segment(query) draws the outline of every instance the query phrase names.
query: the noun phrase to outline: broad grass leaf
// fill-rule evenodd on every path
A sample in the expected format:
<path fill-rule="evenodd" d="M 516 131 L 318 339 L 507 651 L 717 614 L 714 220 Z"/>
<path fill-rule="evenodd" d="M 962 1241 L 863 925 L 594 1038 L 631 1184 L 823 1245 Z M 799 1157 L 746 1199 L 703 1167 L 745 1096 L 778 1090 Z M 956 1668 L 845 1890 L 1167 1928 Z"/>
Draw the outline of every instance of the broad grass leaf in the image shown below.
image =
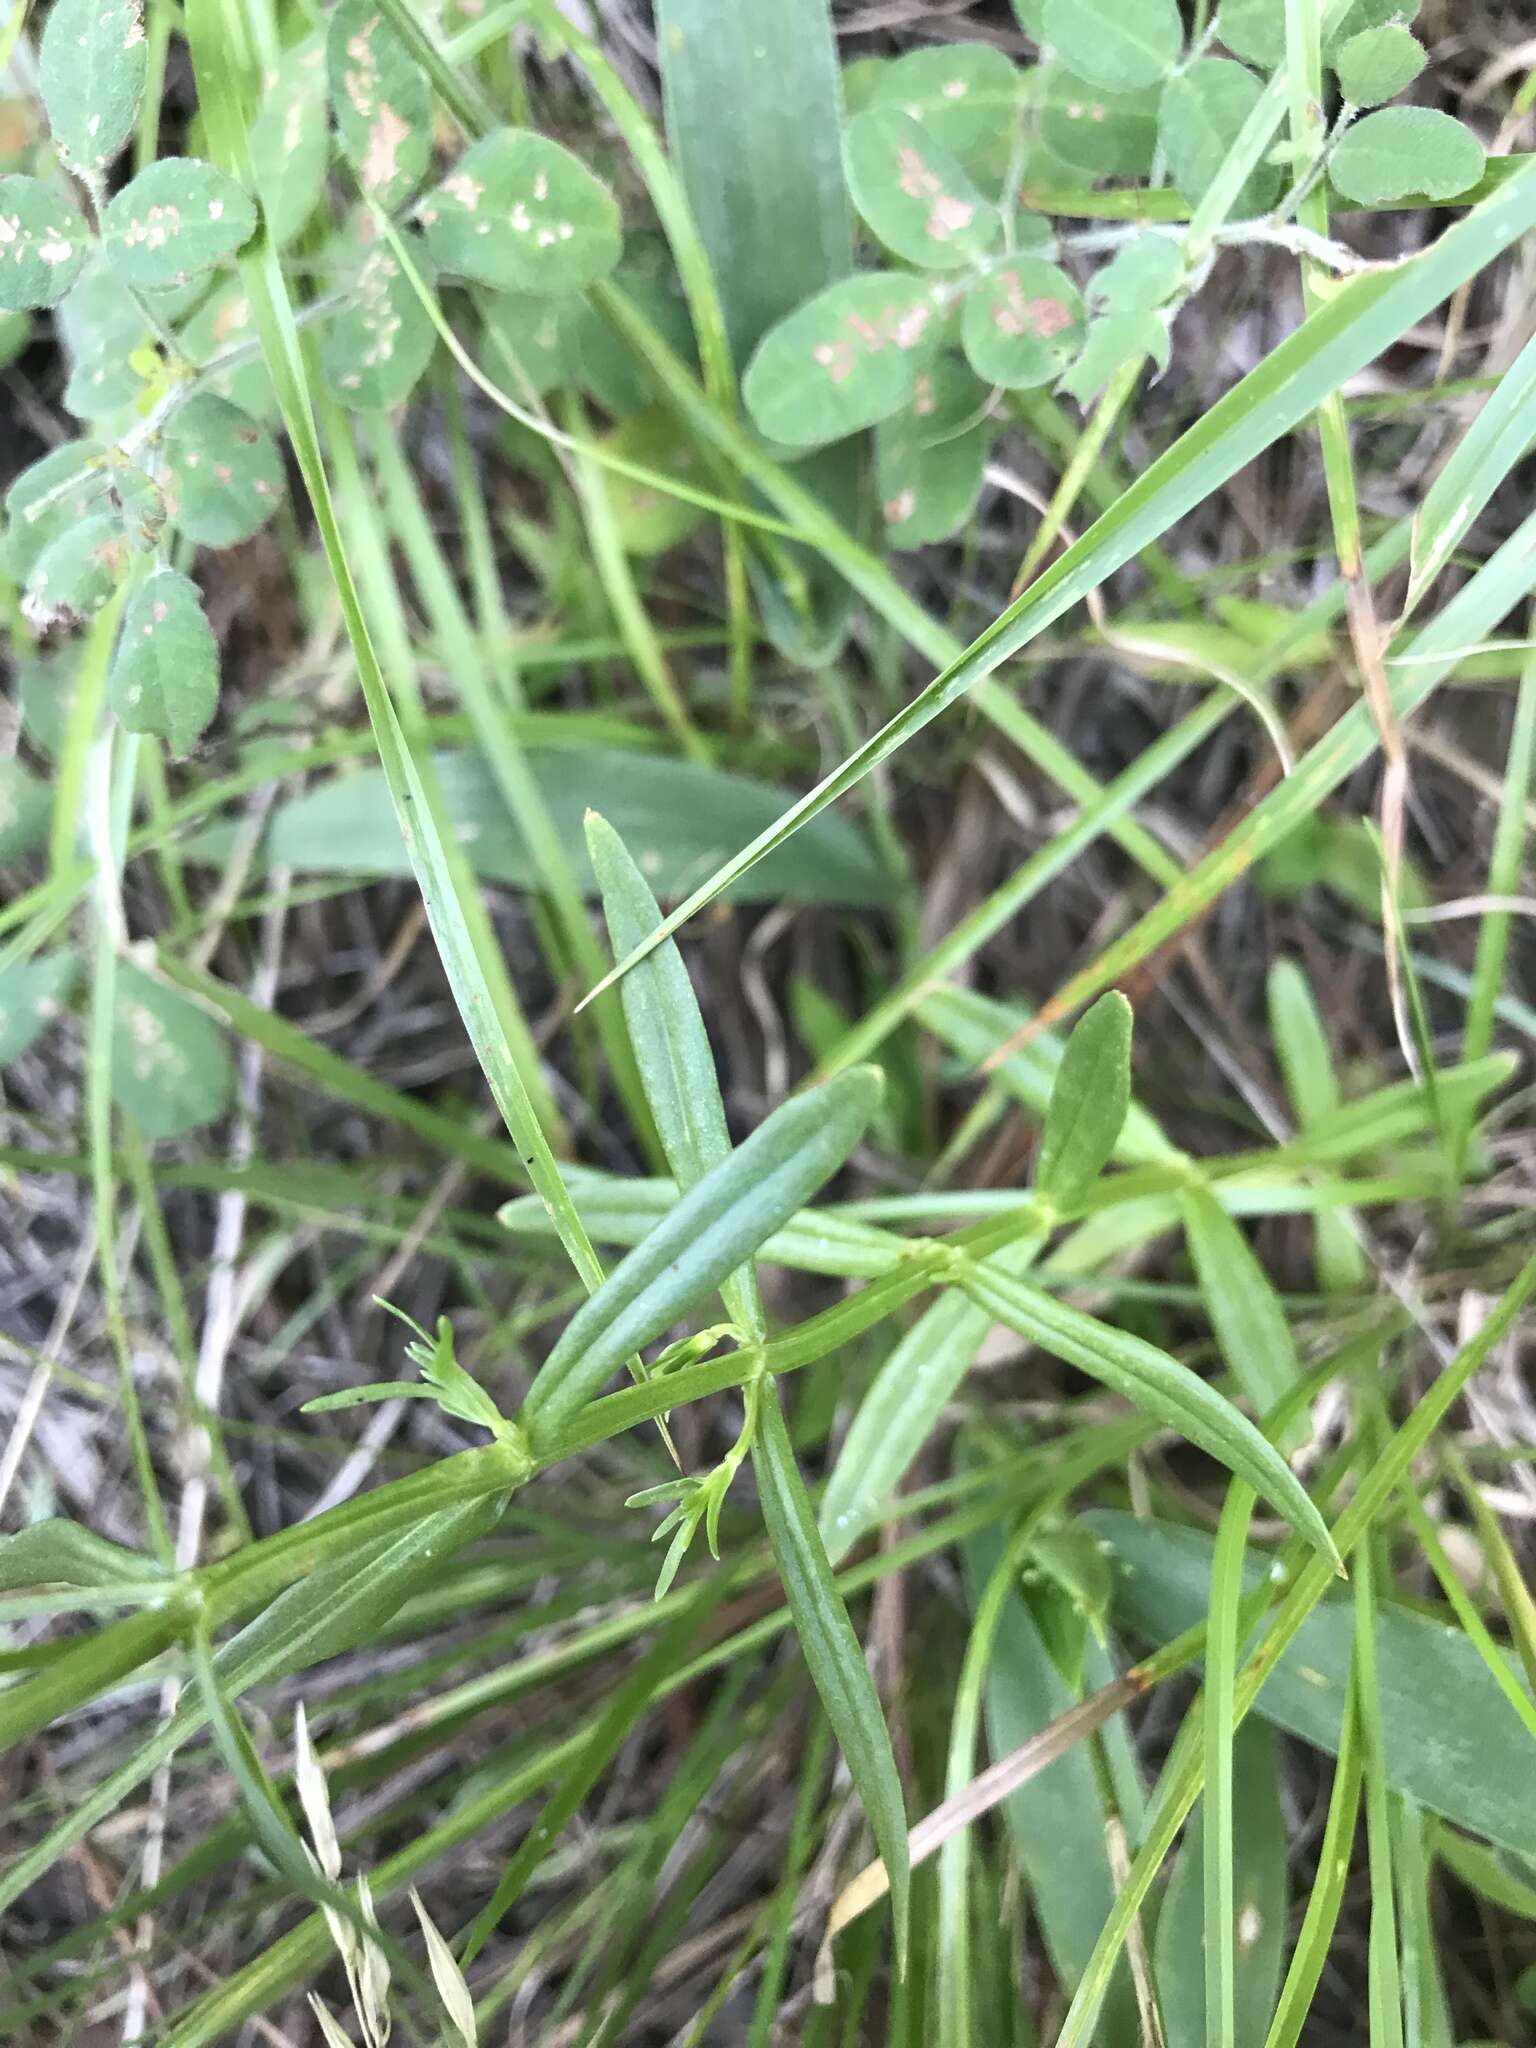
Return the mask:
<path fill-rule="evenodd" d="M 843 145 L 849 185 L 857 210 L 873 233 L 897 255 L 922 267 L 941 271 L 962 268 L 977 261 L 995 241 L 1001 224 L 997 210 L 977 190 L 959 161 L 903 109 L 878 106 L 854 117 L 848 124 Z"/>
<path fill-rule="evenodd" d="M 1133 93 L 1110 93 L 1062 65 L 1054 64 L 1043 72 L 1039 106 L 1040 136 L 1046 148 L 1064 164 L 1093 178 L 1117 176 L 1142 177 L 1150 172 L 1157 145 L 1157 119 L 1161 88 L 1152 86 Z"/>
<path fill-rule="evenodd" d="M 1173 181 L 1191 206 L 1197 205 L 1217 177 L 1264 88 L 1257 75 L 1230 59 L 1201 58 L 1167 82 L 1159 109 L 1159 138 Z M 1260 166 L 1246 180 L 1234 210 L 1240 214 L 1261 213 L 1279 191 L 1280 173 L 1271 166 Z"/>
<path fill-rule="evenodd" d="M 1084 337 L 1085 317 L 1082 299 L 1070 278 L 1058 266 L 1040 257 L 1021 256 L 981 277 L 967 292 L 962 311 L 961 335 L 967 360 L 983 382 L 1013 389 L 1033 387 L 1053 382 L 1075 358 Z"/>
<path fill-rule="evenodd" d="M 373 0 L 342 0 L 330 17 L 326 40 L 326 69 L 340 144 L 366 197 L 391 212 L 416 189 L 430 166 L 432 155 L 432 95 L 426 77 Z"/>
<path fill-rule="evenodd" d="M 771 784 L 659 755 L 606 746 L 529 746 L 526 762 L 578 875 L 585 875 L 583 821 L 587 807 L 600 809 L 621 835 L 657 896 L 675 896 L 726 856 L 749 834 L 778 817 L 791 794 Z M 411 871 L 399 827 L 387 803 L 382 770 L 370 768 L 332 778 L 276 807 L 264 846 L 266 861 L 310 874 L 407 875 Z M 876 904 L 890 901 L 891 880 L 862 833 L 845 818 L 829 816 L 756 868 L 732 900 Z M 476 873 L 486 879 L 529 890 L 540 886 L 539 862 L 511 820 L 491 768 L 480 754 L 461 750 L 433 757 L 460 840 Z M 189 843 L 188 857 L 223 862 L 230 842 L 227 830 L 215 826 Z"/>
<path fill-rule="evenodd" d="M 775 1383 L 765 1384 L 752 1454 L 766 1527 L 802 1653 L 868 1820 L 889 1879 L 898 1967 L 904 1968 L 907 1947 L 910 1883 L 906 1814 L 902 1788 L 880 1703 L 861 1648 L 834 1579 L 784 1420 Z"/>
<path fill-rule="evenodd" d="M 162 442 L 172 523 L 193 542 L 216 548 L 229 547 L 250 538 L 275 512 L 284 488 L 283 464 L 276 445 L 263 427 L 239 407 L 208 392 L 197 392 L 175 411 L 166 425 Z"/>
<path fill-rule="evenodd" d="M 1482 146 L 1470 129 L 1449 115 L 1432 108 L 1402 107 L 1374 111 L 1347 129 L 1329 160 L 1329 178 L 1340 195 L 1361 205 L 1376 206 L 1422 194 L 1430 200 L 1448 200 L 1471 188 L 1482 175 L 1485 159 Z"/>
<path fill-rule="evenodd" d="M 942 356 L 920 374 L 910 403 L 876 428 L 876 488 L 888 539 L 897 547 L 908 548 L 947 539 L 971 516 L 979 496 L 995 430 L 989 409 L 989 392 L 956 357 Z"/>
<path fill-rule="evenodd" d="M 867 105 L 899 108 L 916 121 L 990 191 L 997 189 L 1006 174 L 1021 90 L 1021 73 L 1003 51 L 979 42 L 955 42 L 913 50 L 879 65 L 870 82 Z"/>
<path fill-rule="evenodd" d="M 198 159 L 167 157 L 150 164 L 109 201 L 102 214 L 103 239 L 111 261 L 126 282 L 141 289 L 160 289 L 181 284 L 231 255 L 249 239 L 256 226 L 256 207 L 246 191 L 223 171 Z"/>
<path fill-rule="evenodd" d="M 219 652 L 195 582 L 175 570 L 163 569 L 150 576 L 135 596 L 126 614 L 109 677 L 109 698 L 113 711 L 127 730 L 160 736 L 178 756 L 189 752 L 217 712 L 219 685 Z"/>
<path fill-rule="evenodd" d="M 233 1071 L 223 1034 L 201 1009 L 125 959 L 116 966 L 112 1036 L 111 1088 L 116 1105 L 152 1140 L 171 1140 L 209 1123 L 223 1113 L 232 1095 Z"/>
<path fill-rule="evenodd" d="M 116 157 L 132 135 L 145 85 L 147 46 L 144 24 L 144 0 L 54 0 L 45 24 L 38 55 L 38 81 L 52 137 L 72 166 L 87 174 L 97 174 Z"/>
<path fill-rule="evenodd" d="M 471 146 L 450 174 L 424 200 L 417 212 L 434 259 L 445 269 L 496 289 L 539 295 L 570 293 L 584 288 L 613 270 L 621 254 L 620 213 L 611 194 L 572 153 L 542 134 L 509 128 L 497 131 Z"/>
<path fill-rule="evenodd" d="M 1432 1812 L 1522 1857 L 1536 1859 L 1536 1777 L 1529 1769 L 1530 1737 L 1477 1650 L 1457 1627 L 1385 1599 L 1377 1614 L 1378 1679 L 1386 1772 L 1390 1786 Z M 1204 1532 L 1115 1511 L 1097 1510 L 1084 1517 L 1119 1553 L 1114 1611 L 1121 1626 L 1154 1643 L 1166 1643 L 1206 1617 L 1213 1541 Z M 1313 1745 L 1336 1755 L 1351 1662 L 1353 1623 L 1349 1594 L 1324 1597 L 1275 1663 L 1255 1701 L 1254 1711 Z M 1273 1561 L 1267 1552 L 1250 1551 L 1243 1578 L 1249 1592 L 1262 1583 Z"/>
<path fill-rule="evenodd" d="M 1187 1242 L 1204 1306 L 1229 1370 L 1260 1418 L 1294 1388 L 1301 1370 L 1282 1304 L 1244 1234 L 1206 1186 L 1192 1186 L 1180 1191 L 1180 1206 Z M 1283 1450 L 1292 1451 L 1307 1440 L 1310 1430 L 1300 1417 L 1279 1440 Z"/>
<path fill-rule="evenodd" d="M 1106 1847 L 1104 1794 L 1089 1744 L 1077 1743 L 1006 1797 L 1000 1810 L 1054 1970 L 1068 1990 L 1076 1987 L 1114 1902 L 1116 1888 Z M 989 1747 L 994 1761 L 1012 1753 L 1075 1705 L 1079 1695 L 1055 1663 L 1034 1611 L 1019 1591 L 1005 1597 L 986 1674 L 983 1702 Z M 968 1603 L 973 1615 L 1001 1555 L 1001 1541 L 995 1526 L 961 1544 Z M 1122 1965 L 1112 1983 L 1100 2039 L 1121 2048 L 1136 2038 L 1130 1980 Z"/>
<path fill-rule="evenodd" d="M 1216 23 L 1216 35 L 1234 57 L 1272 71 L 1284 61 L 1286 52 L 1285 8 L 1271 0 L 1222 0 Z"/>
<path fill-rule="evenodd" d="M 388 410 L 404 402 L 426 371 L 437 343 L 436 329 L 389 245 L 380 239 L 366 252 L 345 304 L 328 321 L 321 351 L 321 368 L 326 379 L 344 406 L 365 411 Z M 430 282 L 434 265 L 416 237 L 408 237 L 409 252 L 415 266 Z"/>
<path fill-rule="evenodd" d="M 1271 1729 L 1251 1717 L 1239 1726 L 1232 1739 L 1233 1860 L 1235 1939 L 1235 2025 L 1232 2048 L 1263 2048 L 1277 2001 L 1286 1947 L 1289 1905 L 1286 1828 L 1281 1806 L 1276 1738 Z M 1205 1960 L 1207 1940 L 1202 1882 L 1203 1810 L 1198 1807 L 1188 1826 L 1156 1927 L 1153 1965 L 1169 2048 L 1206 2048 Z"/>
<path fill-rule="evenodd" d="M 122 519 L 116 512 L 101 510 L 58 533 L 40 553 L 23 588 L 22 611 L 31 624 L 40 630 L 62 623 L 75 623 L 92 615 L 111 597 L 128 565 L 132 546 Z"/>
<path fill-rule="evenodd" d="M 78 961 L 72 950 L 65 948 L 37 957 L 0 966 L 0 1065 L 21 1056 L 62 1012 L 78 976 Z M 0 774 L 0 806 L 4 803 L 3 778 Z"/>
<path fill-rule="evenodd" d="M 1129 1002 L 1116 990 L 1101 997 L 1076 1023 L 1063 1050 L 1047 1104 L 1036 1169 L 1036 1191 L 1043 1201 L 1063 1210 L 1075 1206 L 1089 1190 L 1114 1154 L 1130 1107 L 1133 1016 Z"/>
<path fill-rule="evenodd" d="M 1349 38 L 1332 53 L 1330 60 L 1345 99 L 1356 106 L 1375 107 L 1395 97 L 1415 81 L 1427 62 L 1426 50 L 1408 30 L 1394 25 L 1364 31 Z"/>
<path fill-rule="evenodd" d="M 812 447 L 842 439 L 892 415 L 912 398 L 918 377 L 940 342 L 940 322 L 931 287 L 919 277 L 879 274 L 848 279 L 828 287 L 768 331 L 752 356 L 743 379 L 743 396 L 756 427 L 769 439 L 791 447 Z"/>
<path fill-rule="evenodd" d="M 62 1518 L 51 1518 L 31 1523 L 19 1531 L 0 1538 L 0 1593 L 57 1584 L 80 1588 L 106 1588 L 119 1584 L 144 1581 L 162 1575 L 163 1567 L 151 1557 L 102 1538 L 76 1522 Z"/>
<path fill-rule="evenodd" d="M 1126 92 L 1149 86 L 1166 77 L 1177 61 L 1183 45 L 1183 27 L 1175 0 L 1045 0 L 1042 15 L 1043 38 L 1075 72 L 1113 92 Z"/>
<path fill-rule="evenodd" d="M 279 248 L 290 242 L 308 221 L 324 196 L 331 149 L 325 36 L 318 31 L 285 52 L 266 80 L 262 99 L 250 126 L 249 143 L 252 174 L 268 235 Z"/>
<path fill-rule="evenodd" d="M 0 312 L 17 312 L 56 305 L 76 282 L 95 241 L 90 228 L 71 202 L 39 178 L 16 174 L 0 177 Z"/>
<path fill-rule="evenodd" d="M 863 1134 L 880 1096 L 878 1072 L 862 1067 L 782 1104 L 731 1154 L 707 1172 L 574 1314 L 535 1378 L 521 1416 L 545 1443 L 595 1395 L 619 1366 L 720 1285 L 840 1167 Z"/>
<path fill-rule="evenodd" d="M 53 800 L 47 787 L 24 762 L 12 754 L 0 757 L 0 866 L 11 860 L 23 860 L 39 848 L 47 836 L 47 824 L 53 812 Z"/>
<path fill-rule="evenodd" d="M 1091 320 L 1080 355 L 1060 380 L 1060 389 L 1086 408 L 1124 366 L 1149 360 L 1155 362 L 1160 370 L 1167 368 L 1172 347 L 1166 322 L 1153 312 L 1130 312 Z"/>
<path fill-rule="evenodd" d="M 990 1262 L 967 1271 L 960 1281 L 971 1298 L 1022 1337 L 1107 1384 L 1140 1411 L 1213 1456 L 1277 1507 L 1301 1536 L 1327 1557 L 1334 1556 L 1333 1544 L 1320 1513 L 1288 1465 L 1248 1419 L 1213 1388 L 1156 1346 L 1104 1323 L 1000 1271 Z"/>

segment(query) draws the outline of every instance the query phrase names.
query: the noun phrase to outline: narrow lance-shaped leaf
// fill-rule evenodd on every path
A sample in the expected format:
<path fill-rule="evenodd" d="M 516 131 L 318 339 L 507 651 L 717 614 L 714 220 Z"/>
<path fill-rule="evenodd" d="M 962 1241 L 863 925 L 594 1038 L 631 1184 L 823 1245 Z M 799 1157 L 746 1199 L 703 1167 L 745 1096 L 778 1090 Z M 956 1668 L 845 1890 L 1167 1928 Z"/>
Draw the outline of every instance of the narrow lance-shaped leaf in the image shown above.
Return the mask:
<path fill-rule="evenodd" d="M 779 1404 L 776 1385 L 764 1386 L 753 1456 L 765 1520 L 795 1629 L 811 1676 L 866 1813 L 889 1879 L 899 1969 L 905 1967 L 910 1881 L 906 1816 L 902 1791 L 879 1698 L 832 1573 Z"/>
<path fill-rule="evenodd" d="M 38 54 L 38 80 L 52 137 L 71 166 L 94 178 L 113 160 L 131 137 L 145 84 L 147 50 L 143 0 L 55 0 L 48 14 Z"/>
<path fill-rule="evenodd" d="M 1244 1234 L 1207 1187 L 1195 1185 L 1180 1191 L 1181 1214 L 1202 1300 L 1226 1362 L 1238 1384 L 1261 1417 L 1289 1392 L 1300 1375 L 1300 1366 L 1282 1305 Z M 1280 1438 L 1282 1449 L 1293 1450 L 1306 1441 L 1310 1431 L 1300 1418 Z"/>
<path fill-rule="evenodd" d="M 985 1264 L 971 1266 L 959 1280 L 969 1295 L 1015 1332 L 1116 1390 L 1141 1411 L 1209 1453 L 1275 1505 L 1302 1536 L 1328 1558 L 1338 1558 L 1326 1524 L 1295 1474 L 1249 1420 L 1210 1386 L 1157 1347 L 1099 1321 Z"/>
<path fill-rule="evenodd" d="M 0 1538 L 0 1591 L 7 1592 L 57 1583 L 82 1588 L 103 1588 L 160 1576 L 163 1569 L 157 1560 L 101 1538 L 83 1526 L 63 1518 L 52 1518 L 30 1524 L 17 1533 Z"/>
<path fill-rule="evenodd" d="M 680 1190 L 686 1191 L 730 1156 L 731 1146 L 713 1055 L 688 972 L 675 942 L 668 941 L 620 986 L 623 1009 L 646 1100 Z M 660 911 L 645 879 L 616 831 L 596 812 L 587 813 L 586 837 L 615 955 L 620 958 L 660 923 Z M 730 1311 L 749 1336 L 761 1336 L 766 1326 L 755 1279 L 749 1264 L 721 1284 Z"/>
<path fill-rule="evenodd" d="M 863 1067 L 781 1105 L 736 1151 L 705 1175 L 576 1313 L 542 1367 L 525 1403 L 522 1418 L 544 1442 L 594 1396 L 623 1361 L 663 1331 L 736 1268 L 841 1165 L 861 1137 L 879 1098 L 878 1072 Z"/>
<path fill-rule="evenodd" d="M 1113 990 L 1100 999 L 1077 1023 L 1064 1049 L 1047 1107 L 1036 1172 L 1037 1193 L 1058 1210 L 1072 1208 L 1092 1186 L 1115 1151 L 1130 1103 L 1130 1059 L 1133 1016 L 1127 999 Z"/>
<path fill-rule="evenodd" d="M 1533 335 L 1501 377 L 1427 491 L 1414 518 L 1410 580 L 1406 609 L 1412 610 L 1451 557 L 1476 517 L 1536 437 L 1536 339 Z"/>

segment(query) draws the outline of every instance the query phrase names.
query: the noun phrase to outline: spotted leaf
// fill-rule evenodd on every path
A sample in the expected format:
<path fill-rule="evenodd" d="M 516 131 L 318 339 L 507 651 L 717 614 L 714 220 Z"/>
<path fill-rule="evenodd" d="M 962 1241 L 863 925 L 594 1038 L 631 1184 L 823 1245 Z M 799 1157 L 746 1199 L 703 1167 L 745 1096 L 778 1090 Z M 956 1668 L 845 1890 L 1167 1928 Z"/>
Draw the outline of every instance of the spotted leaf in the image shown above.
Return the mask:
<path fill-rule="evenodd" d="M 215 364 L 226 352 L 259 339 L 254 310 L 238 274 L 211 291 L 180 330 L 179 339 L 190 359 L 204 366 Z M 277 404 L 269 372 L 258 351 L 220 367 L 205 367 L 199 374 L 199 388 L 216 394 L 257 419 L 268 420 L 276 416 Z"/>
<path fill-rule="evenodd" d="M 425 371 L 436 346 L 436 329 L 388 244 L 380 241 L 368 249 L 347 303 L 328 325 L 321 353 L 322 368 L 331 387 L 346 406 L 360 410 L 384 410 L 402 403 Z M 430 280 L 433 265 L 414 237 L 410 249 L 413 264 Z"/>
<path fill-rule="evenodd" d="M 1049 383 L 1063 372 L 1080 349 L 1085 324 L 1082 300 L 1071 280 L 1059 267 L 1041 258 L 1021 257 L 979 280 L 966 295 L 962 316 L 962 342 L 973 369 L 985 382 L 1011 388 L 1025 388 Z"/>
<path fill-rule="evenodd" d="M 965 267 L 981 256 L 996 238 L 1000 220 L 996 208 L 982 197 L 957 159 L 902 109 L 881 106 L 857 115 L 847 126 L 844 149 L 849 188 L 858 211 L 875 235 L 899 256 L 924 267 L 945 270 Z"/>
<path fill-rule="evenodd" d="M 128 731 L 153 734 L 167 741 L 175 754 L 187 754 L 210 722 L 218 704 L 218 648 L 194 582 L 174 570 L 162 569 L 148 579 L 135 598 L 125 618 L 109 678 L 109 696 L 113 711 Z"/>
<path fill-rule="evenodd" d="M 231 255 L 255 232 L 256 210 L 251 198 L 235 181 L 212 165 L 196 159 L 170 157 L 151 164 L 114 196 L 103 211 L 102 222 L 107 250 L 121 277 L 134 287 L 154 289 L 180 284 Z"/>
<path fill-rule="evenodd" d="M 222 1034 L 202 1010 L 125 959 L 117 963 L 112 1038 L 111 1083 L 114 1100 L 148 1138 L 162 1140 L 176 1138 L 215 1119 L 227 1105 L 232 1091 L 232 1068 Z"/>
<path fill-rule="evenodd" d="M 1009 58 L 999 49 L 974 42 L 942 44 L 915 50 L 889 61 L 876 61 L 865 105 L 897 108 L 922 125 L 934 140 L 956 157 L 971 176 L 994 190 L 1007 171 L 1020 92 L 1020 73 Z"/>
<path fill-rule="evenodd" d="M 15 755 L 0 756 L 0 865 L 21 859 L 37 848 L 47 836 L 52 802 L 47 786 Z"/>
<path fill-rule="evenodd" d="M 0 1064 L 8 1063 L 23 1054 L 61 1012 L 67 1002 L 77 976 L 78 963 L 73 951 L 64 950 L 0 967 Z"/>
<path fill-rule="evenodd" d="M 147 47 L 141 0 L 54 0 L 41 40 L 38 63 L 38 81 L 53 138 L 69 164 L 88 174 L 99 173 L 125 146 L 133 131 L 145 84 Z"/>
<path fill-rule="evenodd" d="M 228 547 L 251 537 L 274 512 L 282 494 L 283 472 L 279 452 L 265 429 L 237 406 L 210 393 L 198 393 L 175 411 L 164 430 L 162 445 L 172 522 L 190 539 L 211 547 Z"/>
<path fill-rule="evenodd" d="M 102 447 L 91 440 L 66 443 L 32 465 L 13 482 L 5 498 L 6 526 L 0 561 L 15 580 L 24 583 L 47 548 L 68 529 L 96 513 L 113 513 L 146 544 L 154 538 L 164 520 L 163 500 L 151 479 L 120 459 L 109 460 Z"/>
<path fill-rule="evenodd" d="M 330 134 L 327 118 L 327 75 L 324 37 L 316 33 L 285 53 L 266 79 L 264 93 L 250 129 L 249 142 L 253 179 L 268 232 L 275 245 L 284 246 L 306 224 L 324 194 L 330 155 Z"/>
<path fill-rule="evenodd" d="M 949 538 L 970 516 L 979 495 L 995 429 L 988 410 L 989 392 L 955 357 L 941 357 L 920 374 L 910 403 L 876 428 L 876 481 L 887 538 L 898 548 L 911 548 Z"/>
<path fill-rule="evenodd" d="M 128 564 L 132 546 L 121 515 L 114 511 L 101 511 L 68 526 L 46 545 L 34 564 L 23 591 L 22 611 L 37 630 L 85 619 L 98 610 L 115 589 Z"/>
<path fill-rule="evenodd" d="M 498 289 L 536 295 L 579 291 L 613 269 L 621 256 L 620 212 L 611 194 L 570 152 L 548 138 L 529 131 L 503 129 L 476 142 L 418 210 L 432 253 L 442 267 Z"/>
<path fill-rule="evenodd" d="M 91 230 L 73 205 L 40 179 L 23 175 L 0 176 L 0 311 L 11 312 L 55 305 L 71 288 L 84 265 L 92 244 Z"/>
<path fill-rule="evenodd" d="M 1112 93 L 1056 63 L 1044 73 L 1039 112 L 1041 138 L 1047 149 L 1064 164 L 1091 177 L 1144 176 L 1150 171 L 1156 148 L 1159 91 L 1154 87 L 1126 93 Z"/>
<path fill-rule="evenodd" d="M 331 17 L 325 50 L 329 85 L 342 150 L 354 168 L 363 193 L 386 210 L 392 210 L 414 191 L 428 170 L 432 154 L 431 91 L 424 74 L 371 0 L 342 0 Z"/>
<path fill-rule="evenodd" d="M 851 278 L 827 288 L 768 331 L 748 364 L 742 393 L 757 427 L 771 439 L 789 446 L 813 446 L 835 441 L 892 415 L 913 396 L 918 376 L 938 346 L 940 322 L 932 288 L 914 277 L 882 274 Z"/>

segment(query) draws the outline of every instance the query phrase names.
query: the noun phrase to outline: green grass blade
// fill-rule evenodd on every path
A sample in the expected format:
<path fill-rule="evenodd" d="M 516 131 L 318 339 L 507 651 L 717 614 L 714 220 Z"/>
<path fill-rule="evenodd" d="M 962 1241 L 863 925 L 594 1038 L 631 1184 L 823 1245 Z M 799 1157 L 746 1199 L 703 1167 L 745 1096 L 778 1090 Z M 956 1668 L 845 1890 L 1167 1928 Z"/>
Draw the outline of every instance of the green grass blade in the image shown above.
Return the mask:
<path fill-rule="evenodd" d="M 1235 1731 L 1235 1682 L 1239 1651 L 1238 1613 L 1243 1591 L 1242 1569 L 1247 1532 L 1254 1504 L 1253 1490 L 1239 1480 L 1229 1487 L 1213 1554 L 1205 1672 L 1206 1782 L 1203 1813 L 1206 2038 L 1210 2048 L 1236 2048 L 1237 1911 L 1234 1862 L 1233 1744 Z"/>
<path fill-rule="evenodd" d="M 1186 1238 L 1206 1312 L 1229 1369 L 1258 1414 L 1264 1415 L 1286 1396 L 1300 1378 L 1300 1367 L 1283 1305 L 1243 1233 L 1206 1186 L 1192 1186 L 1181 1191 L 1179 1201 Z M 1310 1431 L 1305 1418 L 1296 1419 L 1279 1446 L 1288 1453 L 1307 1440 Z"/>

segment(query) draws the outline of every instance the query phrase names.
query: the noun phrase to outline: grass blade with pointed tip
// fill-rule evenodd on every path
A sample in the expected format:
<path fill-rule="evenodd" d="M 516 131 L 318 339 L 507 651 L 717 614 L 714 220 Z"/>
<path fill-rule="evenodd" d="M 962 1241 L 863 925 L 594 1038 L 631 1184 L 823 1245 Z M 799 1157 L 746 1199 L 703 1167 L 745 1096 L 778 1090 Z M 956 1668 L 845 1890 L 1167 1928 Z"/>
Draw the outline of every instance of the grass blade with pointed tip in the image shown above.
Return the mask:
<path fill-rule="evenodd" d="M 547 1441 L 589 1401 L 624 1360 L 659 1334 L 729 1275 L 843 1163 L 862 1135 L 878 1101 L 881 1083 L 877 1071 L 865 1067 L 781 1105 L 747 1140 L 696 1184 L 574 1315 L 534 1380 L 521 1416 L 540 1441 Z"/>

